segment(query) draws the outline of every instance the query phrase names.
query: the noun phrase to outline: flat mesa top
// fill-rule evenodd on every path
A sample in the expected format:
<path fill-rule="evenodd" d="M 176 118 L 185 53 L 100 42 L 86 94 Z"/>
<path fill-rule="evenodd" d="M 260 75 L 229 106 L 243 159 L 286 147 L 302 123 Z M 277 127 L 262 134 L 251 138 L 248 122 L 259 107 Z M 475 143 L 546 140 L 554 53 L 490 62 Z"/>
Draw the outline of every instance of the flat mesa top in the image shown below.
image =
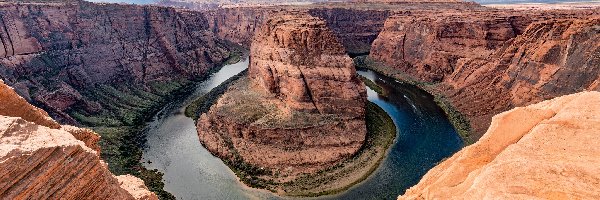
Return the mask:
<path fill-rule="evenodd" d="M 319 18 L 314 17 L 309 14 L 305 12 L 299 11 L 291 11 L 273 16 L 267 24 L 274 25 L 279 27 L 283 27 L 296 29 L 301 28 L 317 28 L 321 27 L 325 28 L 326 26 L 325 21 Z"/>

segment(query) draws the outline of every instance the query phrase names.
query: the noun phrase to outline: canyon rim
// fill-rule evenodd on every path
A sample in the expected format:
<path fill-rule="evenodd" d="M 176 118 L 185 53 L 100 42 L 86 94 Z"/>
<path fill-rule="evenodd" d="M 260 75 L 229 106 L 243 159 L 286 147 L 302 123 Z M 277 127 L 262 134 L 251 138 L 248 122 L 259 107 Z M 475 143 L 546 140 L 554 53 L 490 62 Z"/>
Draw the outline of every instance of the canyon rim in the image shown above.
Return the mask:
<path fill-rule="evenodd" d="M 203 181 L 215 185 L 206 191 L 221 194 L 242 190 L 241 198 L 297 198 L 321 196 L 325 198 L 476 199 L 554 198 L 561 199 L 598 199 L 600 195 L 597 172 L 600 137 L 599 115 L 600 69 L 600 4 L 596 2 L 538 4 L 483 5 L 460 0 L 288 1 L 250 0 L 230 1 L 163 0 L 144 5 L 94 2 L 79 0 L 13 0 L 0 3 L 0 199 L 168 199 L 183 198 L 165 177 L 176 177 L 169 158 L 150 160 L 143 158 L 149 148 L 192 149 L 181 156 L 206 153 L 206 160 L 193 160 L 199 174 L 219 171 Z M 180 124 L 153 137 L 170 137 L 187 133 L 194 143 L 172 142 L 162 147 L 148 144 L 149 130 L 162 130 L 172 118 Z M 215 74 L 235 63 L 246 63 L 248 69 L 237 75 L 230 74 L 227 81 L 215 83 Z M 457 140 L 427 140 L 427 145 L 411 140 L 413 135 L 443 133 Z M 401 188 L 387 188 L 383 174 L 389 176 L 412 175 Z M 366 188 L 377 188 L 387 194 L 364 193 L 362 197 L 351 195 Z M 408 170 L 397 162 L 411 162 L 423 170 Z M 194 199 L 218 198 L 195 193 Z M 437 149 L 435 154 L 412 154 L 408 151 L 428 152 Z M 449 143 L 463 147 L 441 148 Z M 412 131 L 423 127 L 431 127 L 424 132 Z M 443 118 L 432 117 L 438 110 Z"/>

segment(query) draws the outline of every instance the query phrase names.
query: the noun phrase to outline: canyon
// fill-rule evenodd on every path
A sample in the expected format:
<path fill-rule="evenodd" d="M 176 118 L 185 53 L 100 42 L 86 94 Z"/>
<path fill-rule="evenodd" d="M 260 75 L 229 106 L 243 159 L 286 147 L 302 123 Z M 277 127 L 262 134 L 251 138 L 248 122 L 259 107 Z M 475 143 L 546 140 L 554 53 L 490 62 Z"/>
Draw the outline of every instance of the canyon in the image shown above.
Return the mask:
<path fill-rule="evenodd" d="M 205 148 L 220 158 L 236 172 L 241 167 L 252 173 L 239 178 L 250 186 L 274 185 L 328 169 L 360 153 L 368 139 L 369 108 L 364 84 L 356 76 L 356 67 L 370 69 L 406 84 L 415 85 L 433 95 L 466 143 L 470 145 L 432 170 L 402 198 L 483 198 L 481 191 L 494 191 L 494 197 L 510 198 L 522 193 L 532 196 L 559 195 L 576 198 L 596 197 L 597 191 L 580 189 L 598 186 L 586 181 L 572 190 L 561 184 L 553 190 L 539 187 L 547 182 L 526 182 L 531 179 L 564 182 L 565 177 L 580 180 L 596 177 L 585 172 L 597 170 L 565 155 L 582 156 L 594 164 L 592 144 L 576 148 L 576 144 L 595 141 L 597 98 L 600 86 L 600 13 L 596 7 L 546 7 L 520 10 L 496 9 L 471 2 L 451 1 L 375 1 L 323 2 L 303 5 L 289 4 L 273 6 L 255 4 L 184 9 L 151 5 L 146 6 L 51 0 L 0 2 L 0 107 L 3 157 L 2 168 L 14 170 L 2 177 L 0 196 L 42 198 L 52 194 L 70 198 L 98 198 L 137 199 L 174 198 L 163 189 L 162 172 L 144 168 L 140 161 L 145 141 L 145 123 L 169 103 L 185 95 L 222 66 L 240 59 L 246 49 L 250 49 L 250 66 L 246 75 L 233 82 L 226 91 L 196 123 L 199 138 Z M 499 188 L 491 182 L 476 180 L 510 180 L 499 175 L 518 168 L 514 162 L 527 158 L 546 167 L 536 171 L 532 168 L 517 174 L 525 184 Z M 32 172 L 18 167 L 34 159 L 48 166 Z M 270 187 L 275 193 L 298 192 L 303 188 Z M 563 151 L 546 146 L 560 140 L 568 141 Z M 549 176 L 558 169 L 568 169 L 564 173 L 583 173 L 579 175 Z M 21 180 L 13 174 L 36 173 Z M 482 152 L 487 153 L 484 162 L 475 158 Z M 26 182 L 37 183 L 36 189 L 27 188 Z M 71 182 L 56 178 L 61 176 L 82 182 Z M 544 150 L 534 155 L 534 145 Z M 324 191 L 313 188 L 311 195 Z"/>
<path fill-rule="evenodd" d="M 557 10 L 544 12 L 498 11 L 480 13 L 465 12 L 461 13 L 449 12 L 441 12 L 434 20 L 422 14 L 396 15 L 387 19 L 384 29 L 374 43 L 369 58 L 377 65 L 392 68 L 388 73 L 394 73 L 396 77 L 413 82 L 418 82 L 448 99 L 454 107 L 468 119 L 472 128 L 469 140 L 476 141 L 488 127 L 492 116 L 517 106 L 527 105 L 551 98 L 586 90 L 598 90 L 600 64 L 597 57 L 599 53 L 597 28 L 599 13 L 595 10 L 574 11 L 570 10 Z M 474 15 L 484 16 L 480 18 L 466 17 Z"/>
<path fill-rule="evenodd" d="M 524 107 L 518 107 L 494 116 L 489 129 L 478 142 L 465 148 L 429 171 L 416 186 L 411 187 L 400 199 L 482 199 L 488 197 L 507 199 L 594 199 L 599 197 L 598 176 L 598 166 L 600 149 L 596 144 L 599 139 L 600 121 L 600 92 L 593 91 L 567 95 Z"/>
<path fill-rule="evenodd" d="M 216 156 L 234 163 L 245 163 L 259 169 L 259 175 L 265 175 L 267 180 L 282 183 L 296 180 L 302 174 L 311 174 L 328 168 L 356 154 L 365 141 L 367 131 L 365 121 L 366 92 L 364 84 L 359 80 L 351 58 L 345 53 L 344 48 L 323 20 L 310 16 L 306 11 L 273 15 L 255 35 L 250 50 L 250 62 L 247 76 L 239 79 L 218 99 L 208 112 L 202 114 L 198 120 L 198 135 L 203 145 Z"/>
<path fill-rule="evenodd" d="M 158 199 L 156 195 L 148 190 L 141 179 L 128 175 L 115 176 L 108 169 L 107 165 L 99 158 L 98 135 L 91 130 L 58 124 L 44 111 L 31 105 L 11 88 L 0 81 L 0 105 L 2 105 L 0 116 L 0 161 L 1 176 L 0 187 L 0 197 L 10 199 L 47 199 L 142 199 L 147 200 Z"/>

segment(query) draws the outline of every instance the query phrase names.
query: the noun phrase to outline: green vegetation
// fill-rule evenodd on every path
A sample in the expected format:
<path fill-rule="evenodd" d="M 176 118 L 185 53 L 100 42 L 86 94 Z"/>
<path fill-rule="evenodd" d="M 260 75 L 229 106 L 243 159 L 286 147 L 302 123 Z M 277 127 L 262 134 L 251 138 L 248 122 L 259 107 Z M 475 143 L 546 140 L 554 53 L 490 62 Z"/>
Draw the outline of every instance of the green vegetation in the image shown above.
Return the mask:
<path fill-rule="evenodd" d="M 293 181 L 285 183 L 282 186 L 288 195 L 295 196 L 315 197 L 316 196 L 335 194 L 346 190 L 352 186 L 359 183 L 365 179 L 373 172 L 374 172 L 385 157 L 396 136 L 396 128 L 390 116 L 381 108 L 372 102 L 368 102 L 366 112 L 367 135 L 365 142 L 359 151 L 352 157 L 328 169 L 323 170 L 317 173 L 303 176 L 298 178 Z M 350 176 L 354 176 L 354 178 L 347 178 Z"/>
<path fill-rule="evenodd" d="M 230 85 L 240 78 L 245 76 L 247 73 L 247 69 L 238 74 L 229 78 L 218 86 L 214 88 L 206 94 L 198 98 L 188 105 L 185 110 L 185 115 L 195 120 L 199 118 L 202 113 L 206 113 L 215 102 L 220 98 L 222 94 L 226 92 Z"/>
<path fill-rule="evenodd" d="M 188 80 L 175 80 L 177 81 L 156 82 L 148 83 L 149 87 L 140 90 L 140 86 L 124 84 L 118 86 L 104 85 L 98 85 L 85 91 L 83 95 L 98 103 L 103 109 L 95 112 L 88 109 L 82 105 L 73 107 L 69 112 L 71 116 L 84 125 L 92 129 L 102 136 L 99 143 L 101 147 L 101 157 L 107 162 L 110 169 L 115 175 L 130 174 L 142 179 L 151 191 L 155 192 L 161 199 L 174 199 L 174 196 L 163 190 L 162 174 L 156 170 L 147 170 L 140 162 L 142 155 L 142 147 L 145 141 L 145 136 L 143 130 L 146 120 L 161 108 L 167 101 L 168 97 L 183 93 L 193 89 L 193 82 Z"/>
<path fill-rule="evenodd" d="M 382 88 L 378 85 L 369 79 L 363 76 L 359 75 L 359 77 L 365 84 L 365 85 L 373 90 L 377 93 L 381 95 L 385 95 L 384 92 L 383 88 Z"/>
<path fill-rule="evenodd" d="M 411 76 L 404 73 L 394 68 L 388 67 L 381 63 L 369 59 L 368 56 L 360 56 L 353 59 L 357 68 L 369 69 L 407 84 L 413 85 L 425 91 L 434 96 L 434 100 L 445 113 L 457 132 L 461 137 L 465 145 L 474 143 L 470 137 L 471 129 L 469 120 L 452 105 L 442 93 L 438 91 L 436 83 L 425 82 L 416 80 Z M 365 84 L 369 84 L 365 82 Z"/>
<path fill-rule="evenodd" d="M 140 162 L 143 153 L 142 148 L 145 142 L 144 128 L 147 121 L 166 104 L 173 99 L 180 99 L 180 97 L 190 93 L 198 82 L 205 80 L 214 72 L 218 71 L 221 67 L 216 67 L 192 80 L 183 78 L 167 81 L 154 81 L 141 84 L 130 83 L 110 84 L 99 84 L 81 90 L 80 92 L 92 105 L 76 104 L 66 112 L 83 125 L 94 130 L 101 135 L 100 146 L 102 150 L 101 156 L 108 164 L 110 171 L 117 175 L 130 174 L 142 179 L 151 191 L 155 192 L 161 199 L 176 199 L 173 195 L 163 190 L 162 174 L 156 170 L 147 170 Z M 234 49 L 227 60 L 223 65 L 238 61 L 244 55 L 242 50 Z M 49 58 L 41 61 L 52 64 Z M 48 76 L 52 76 L 53 71 L 50 71 Z"/>
<path fill-rule="evenodd" d="M 282 174 L 245 163 L 228 138 L 224 138 L 226 146 L 230 149 L 232 156 L 222 159 L 239 178 L 242 182 L 251 187 L 265 189 L 273 191 L 285 191 L 286 195 L 299 196 L 317 196 L 337 193 L 343 191 L 367 178 L 378 166 L 385 156 L 396 135 L 396 128 L 392 120 L 385 111 L 370 101 L 367 105 L 366 119 L 367 127 L 367 134 L 365 142 L 360 150 L 353 156 L 328 169 L 323 170 L 315 174 L 306 174 L 287 182 L 276 182 Z M 186 108 L 186 116 L 196 119 L 203 113 L 207 112 L 220 96 L 231 87 L 236 93 L 227 95 L 237 96 L 236 100 L 243 101 L 244 105 L 253 103 L 253 93 L 245 92 L 247 80 L 240 78 L 246 75 L 244 71 L 223 83 L 202 97 L 198 98 Z M 250 120 L 256 123 L 252 113 L 263 116 L 261 109 L 251 107 L 231 108 L 223 107 L 217 112 L 226 112 L 237 113 L 225 115 L 238 118 L 243 121 Z M 334 117 L 322 116 L 315 121 L 315 116 L 306 116 L 301 113 L 295 113 L 292 119 L 301 126 L 304 122 L 317 123 L 316 121 L 323 121 L 338 120 Z M 261 123 L 267 126 L 271 123 L 284 124 L 286 122 L 271 122 L 272 120 L 261 117 Z"/>

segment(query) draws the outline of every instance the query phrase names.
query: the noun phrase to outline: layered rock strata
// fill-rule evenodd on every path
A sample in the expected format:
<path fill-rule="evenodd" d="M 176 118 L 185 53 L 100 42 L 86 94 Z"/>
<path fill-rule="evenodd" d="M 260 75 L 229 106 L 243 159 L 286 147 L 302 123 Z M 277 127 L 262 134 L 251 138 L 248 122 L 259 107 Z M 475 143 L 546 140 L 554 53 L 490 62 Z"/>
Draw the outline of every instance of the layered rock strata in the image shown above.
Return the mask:
<path fill-rule="evenodd" d="M 485 132 L 493 115 L 517 106 L 522 106 L 559 96 L 585 90 L 599 90 L 598 83 L 600 79 L 598 54 L 600 54 L 598 28 L 600 13 L 593 10 L 530 12 L 493 10 L 489 11 L 442 12 L 433 18 L 415 13 L 394 15 L 386 21 L 384 29 L 373 44 L 370 58 L 399 71 L 419 81 L 435 83 L 432 87 L 439 93 L 447 97 L 452 104 L 471 121 L 474 133 L 470 139 L 475 141 Z"/>
<path fill-rule="evenodd" d="M 311 173 L 327 167 L 345 158 L 352 156 L 361 146 L 365 139 L 366 129 L 364 120 L 366 97 L 365 87 L 357 77 L 352 61 L 345 53 L 343 47 L 322 20 L 301 12 L 299 13 L 278 15 L 268 20 L 254 38 L 251 50 L 249 78 L 240 80 L 229 89 L 207 113 L 202 115 L 198 122 L 198 133 L 201 141 L 208 150 L 220 157 L 227 159 L 238 158 L 249 164 L 270 169 L 285 175 L 295 175 L 301 173 Z"/>
<path fill-rule="evenodd" d="M 108 170 L 108 166 L 99 158 L 98 136 L 90 130 L 69 126 L 60 126 L 49 117 L 44 111 L 29 104 L 9 87 L 0 82 L 0 105 L 4 106 L 0 108 L 0 143 L 0 197 L 8 199 L 157 199 L 156 195 L 148 190 L 141 179 L 127 175 L 116 177 Z"/>
<path fill-rule="evenodd" d="M 491 197 L 495 199 L 596 199 L 600 197 L 599 173 L 600 167 L 600 148 L 597 144 L 600 139 L 600 92 L 582 92 L 575 94 L 564 96 L 525 107 L 519 107 L 494 116 L 490 127 L 483 137 L 476 143 L 465 148 L 429 171 L 416 186 L 409 189 L 400 199 L 483 199 Z"/>
<path fill-rule="evenodd" d="M 155 83 L 178 83 L 204 75 L 212 68 L 222 63 L 229 55 L 227 47 L 212 35 L 205 17 L 199 13 L 152 6 L 143 6 L 112 4 L 96 4 L 83 1 L 57 1 L 53 3 L 28 3 L 24 1 L 20 3 L 3 2 L 0 6 L 0 77 L 26 99 L 45 109 L 53 117 L 63 123 L 78 124 L 84 117 L 91 117 L 106 110 L 115 110 L 115 105 L 107 105 L 97 97 L 114 95 L 102 89 L 106 85 L 114 86 L 117 91 L 140 98 L 145 101 L 155 101 L 156 90 L 166 88 Z M 71 108 L 77 107 L 77 114 Z"/>

